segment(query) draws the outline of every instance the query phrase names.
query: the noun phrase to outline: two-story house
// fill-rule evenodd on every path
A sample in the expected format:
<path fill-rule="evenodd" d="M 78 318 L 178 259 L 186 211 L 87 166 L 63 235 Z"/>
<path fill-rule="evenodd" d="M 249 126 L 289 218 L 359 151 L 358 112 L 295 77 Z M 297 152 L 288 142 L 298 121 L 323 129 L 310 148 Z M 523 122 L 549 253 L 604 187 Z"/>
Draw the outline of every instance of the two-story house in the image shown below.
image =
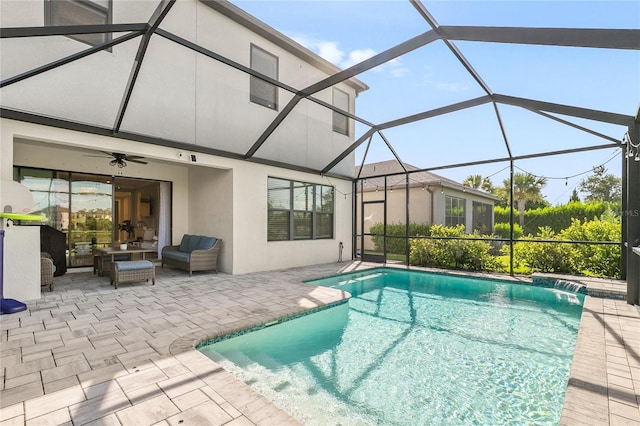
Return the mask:
<path fill-rule="evenodd" d="M 32 1 L 1 1 L 1 98 L 0 178 L 19 181 L 31 190 L 36 207 L 50 226 L 65 233 L 68 266 L 86 266 L 90 260 L 83 257 L 87 244 L 110 244 L 118 239 L 157 241 L 158 247 L 179 243 L 183 233 L 213 235 L 223 240 L 219 270 L 235 274 L 336 261 L 340 242 L 350 251 L 352 227 L 352 201 L 334 195 L 350 192 L 354 160 L 351 154 L 324 176 L 319 172 L 354 141 L 355 98 L 368 87 L 357 79 L 326 80 L 340 70 L 328 62 L 227 1 L 36 0 Z"/>

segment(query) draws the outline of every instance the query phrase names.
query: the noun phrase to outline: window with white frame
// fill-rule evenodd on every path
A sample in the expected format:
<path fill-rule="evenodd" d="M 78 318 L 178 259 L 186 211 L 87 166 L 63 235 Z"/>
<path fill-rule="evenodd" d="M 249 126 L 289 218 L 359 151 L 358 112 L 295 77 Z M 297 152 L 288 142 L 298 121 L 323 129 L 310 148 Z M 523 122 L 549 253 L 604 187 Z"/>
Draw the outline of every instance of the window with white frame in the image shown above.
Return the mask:
<path fill-rule="evenodd" d="M 346 135 L 349 135 L 349 118 L 345 115 L 335 111 L 333 111 L 333 131 L 339 133 Z M 345 111 L 349 112 L 349 95 L 345 92 L 336 88 L 333 88 L 333 105 Z"/>
<path fill-rule="evenodd" d="M 445 196 L 445 225 L 450 226 L 465 225 L 465 199 L 451 196 Z"/>
<path fill-rule="evenodd" d="M 112 0 L 45 0 L 45 25 L 51 26 L 92 25 L 108 24 L 111 23 L 112 11 Z M 104 43 L 111 40 L 111 33 L 97 33 L 95 34 L 79 34 L 69 35 L 69 37 L 87 44 L 94 46 Z"/>
<path fill-rule="evenodd" d="M 250 101 L 269 108 L 276 110 L 278 106 L 277 91 L 277 86 L 254 76 L 250 76 Z M 275 80 L 278 80 L 278 58 L 264 50 L 252 44 L 251 49 L 250 68 L 262 74 Z"/>
<path fill-rule="evenodd" d="M 322 185 L 269 177 L 268 182 L 268 241 L 279 241 L 309 239 L 324 239 L 333 238 L 334 194 L 333 187 Z"/>

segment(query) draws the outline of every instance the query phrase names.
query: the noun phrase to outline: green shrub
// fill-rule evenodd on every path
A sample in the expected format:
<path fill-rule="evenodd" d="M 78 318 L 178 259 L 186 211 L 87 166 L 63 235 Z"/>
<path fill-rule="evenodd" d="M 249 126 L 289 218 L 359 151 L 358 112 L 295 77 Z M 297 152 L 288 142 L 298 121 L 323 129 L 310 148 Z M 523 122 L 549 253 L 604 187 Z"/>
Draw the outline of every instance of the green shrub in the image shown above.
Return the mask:
<path fill-rule="evenodd" d="M 539 238 L 534 238 L 530 236 L 522 238 L 523 242 L 518 242 L 514 243 L 513 256 L 514 269 L 525 270 L 530 273 L 534 272 L 557 273 L 571 273 L 571 268 L 568 258 L 569 254 L 567 248 L 564 244 L 557 243 L 537 242 L 527 242 L 525 241 L 548 240 L 558 239 L 553 231 L 550 227 L 541 227 L 538 231 Z M 509 245 L 504 245 L 503 250 L 503 254 L 509 254 Z"/>
<path fill-rule="evenodd" d="M 406 250 L 406 228 L 404 224 L 387 224 L 387 239 L 386 243 L 387 253 L 396 254 L 405 254 Z M 384 244 L 384 227 L 382 223 L 377 223 L 370 227 L 369 233 L 377 235 L 371 237 L 374 244 L 374 250 L 377 252 L 383 252 Z M 425 224 L 409 223 L 409 230 L 410 236 L 426 236 L 430 235 L 430 225 Z"/>
<path fill-rule="evenodd" d="M 510 238 L 510 223 L 494 223 L 494 235 L 501 238 L 506 238 L 506 239 Z M 523 235 L 523 231 L 518 223 L 514 223 L 514 239 L 520 239 Z"/>
<path fill-rule="evenodd" d="M 536 235 L 539 228 L 543 226 L 551 228 L 556 234 L 570 226 L 572 219 L 589 220 L 602 216 L 608 210 L 620 210 L 619 203 L 602 202 L 584 203 L 575 201 L 564 205 L 534 209 L 525 210 L 524 215 L 524 235 Z M 497 223 L 509 223 L 509 208 L 505 208 L 497 206 L 494 209 L 494 221 Z M 514 209 L 514 214 L 517 221 L 518 212 Z"/>
<path fill-rule="evenodd" d="M 490 255 L 491 246 L 488 241 L 471 240 L 467 238 L 478 238 L 479 234 L 470 235 L 465 233 L 463 224 L 455 227 L 447 227 L 440 225 L 432 225 L 431 230 L 431 237 L 440 237 L 447 238 L 458 237 L 464 239 L 410 239 L 410 264 L 418 266 L 450 268 L 477 271 L 482 270 L 498 270 L 498 263 L 494 257 Z"/>
<path fill-rule="evenodd" d="M 605 245 L 575 244 L 570 246 L 568 258 L 573 270 L 578 273 L 590 276 L 620 277 L 621 250 L 619 245 Z M 560 238 L 568 240 L 581 241 L 606 241 L 617 242 L 621 241 L 621 227 L 620 218 L 616 218 L 611 215 L 603 215 L 601 219 L 597 218 L 591 221 L 581 222 L 577 219 L 572 221 L 571 225 L 560 233 Z"/>

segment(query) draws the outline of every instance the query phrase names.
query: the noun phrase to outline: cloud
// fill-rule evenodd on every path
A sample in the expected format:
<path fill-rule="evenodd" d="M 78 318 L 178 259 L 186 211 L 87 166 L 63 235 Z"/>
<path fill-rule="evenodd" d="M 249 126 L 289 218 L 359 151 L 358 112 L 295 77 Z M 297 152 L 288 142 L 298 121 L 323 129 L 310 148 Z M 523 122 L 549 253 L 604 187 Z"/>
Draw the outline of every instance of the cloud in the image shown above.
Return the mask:
<path fill-rule="evenodd" d="M 338 48 L 337 42 L 331 42 L 327 41 L 325 42 L 318 42 L 312 50 L 316 51 L 321 57 L 325 59 L 334 64 L 338 65 L 342 63 L 344 56 L 344 52 Z"/>
<path fill-rule="evenodd" d="M 358 49 L 350 52 L 346 60 L 345 60 L 338 65 L 343 68 L 347 68 L 352 66 L 365 60 L 370 58 L 377 53 L 372 49 Z"/>
<path fill-rule="evenodd" d="M 297 35 L 292 37 L 293 40 L 337 66 L 342 62 L 345 55 L 344 51 L 340 50 L 337 42 L 313 39 L 303 35 Z"/>
<path fill-rule="evenodd" d="M 374 50 L 369 48 L 353 50 L 347 53 L 339 48 L 339 43 L 335 41 L 319 40 L 303 35 L 295 35 L 292 39 L 340 68 L 345 69 L 350 67 L 374 56 L 378 53 Z M 403 77 L 410 71 L 403 66 L 400 60 L 396 58 L 380 66 L 374 68 L 375 71 L 382 72 L 388 72 L 393 76 L 399 78 Z"/>

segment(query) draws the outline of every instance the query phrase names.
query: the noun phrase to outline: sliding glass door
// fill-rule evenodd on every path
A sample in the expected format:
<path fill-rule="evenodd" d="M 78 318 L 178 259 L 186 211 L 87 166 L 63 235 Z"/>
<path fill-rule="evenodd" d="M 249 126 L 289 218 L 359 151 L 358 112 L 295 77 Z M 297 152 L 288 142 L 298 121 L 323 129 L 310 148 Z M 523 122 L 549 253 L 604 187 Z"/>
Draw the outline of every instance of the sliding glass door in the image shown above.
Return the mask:
<path fill-rule="evenodd" d="M 37 210 L 34 212 L 43 216 L 43 223 L 65 234 L 65 243 L 59 256 L 66 257 L 66 264 L 71 267 L 93 266 L 94 248 L 110 246 L 119 241 L 126 240 L 130 244 L 144 248 L 156 248 L 161 241 L 163 246 L 167 238 L 171 215 L 170 209 L 171 187 L 168 182 L 163 182 L 165 190 L 160 192 L 161 182 L 151 180 L 39 169 L 23 167 L 14 167 L 14 179 L 29 188 L 33 195 Z"/>
<path fill-rule="evenodd" d="M 107 177 L 78 173 L 71 173 L 71 221 L 69 234 L 70 254 L 70 266 L 93 266 L 93 247 L 111 245 L 113 238 L 113 217 L 112 210 L 113 198 L 111 181 Z"/>

